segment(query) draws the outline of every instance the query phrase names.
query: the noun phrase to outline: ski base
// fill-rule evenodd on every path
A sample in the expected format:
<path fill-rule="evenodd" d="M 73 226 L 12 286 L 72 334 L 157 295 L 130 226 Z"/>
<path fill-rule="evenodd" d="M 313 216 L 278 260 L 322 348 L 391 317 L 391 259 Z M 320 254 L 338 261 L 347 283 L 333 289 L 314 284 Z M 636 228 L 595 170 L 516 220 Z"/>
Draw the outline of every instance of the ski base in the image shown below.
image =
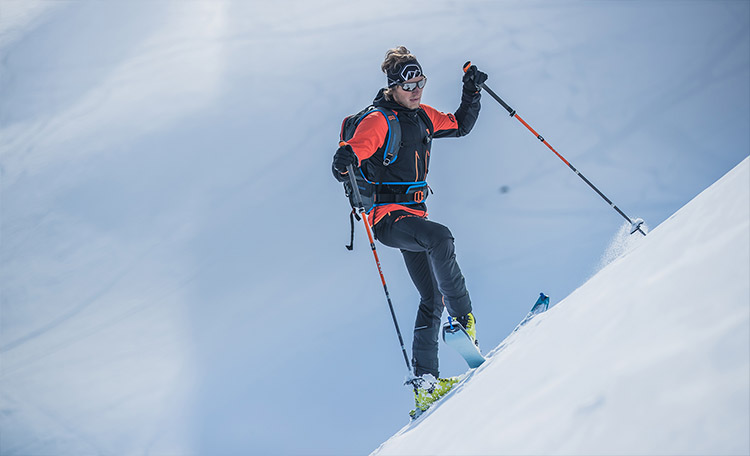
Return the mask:
<path fill-rule="evenodd" d="M 444 324 L 442 333 L 444 342 L 458 352 L 465 360 L 470 368 L 475 368 L 480 366 L 485 360 L 477 346 L 461 324 L 454 320 Z"/>

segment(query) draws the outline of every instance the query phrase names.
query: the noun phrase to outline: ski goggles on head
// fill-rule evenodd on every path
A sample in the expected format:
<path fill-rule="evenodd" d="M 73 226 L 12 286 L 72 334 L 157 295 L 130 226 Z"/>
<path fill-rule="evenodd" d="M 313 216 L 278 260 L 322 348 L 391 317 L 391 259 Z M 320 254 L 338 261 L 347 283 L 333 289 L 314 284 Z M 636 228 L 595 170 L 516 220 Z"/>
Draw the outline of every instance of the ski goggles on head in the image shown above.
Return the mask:
<path fill-rule="evenodd" d="M 413 91 L 417 88 L 423 89 L 422 88 L 426 85 L 427 79 L 425 75 L 421 80 L 413 82 L 407 82 L 396 84 L 400 87 L 405 91 L 409 92 Z"/>

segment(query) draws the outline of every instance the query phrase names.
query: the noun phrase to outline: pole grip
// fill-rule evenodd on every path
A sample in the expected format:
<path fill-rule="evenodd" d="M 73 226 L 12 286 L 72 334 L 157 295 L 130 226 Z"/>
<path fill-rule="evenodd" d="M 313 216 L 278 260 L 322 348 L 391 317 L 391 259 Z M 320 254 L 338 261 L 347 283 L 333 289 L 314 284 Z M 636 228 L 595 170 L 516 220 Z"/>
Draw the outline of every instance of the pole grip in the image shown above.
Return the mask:
<path fill-rule="evenodd" d="M 493 91 L 484 83 L 480 83 L 479 87 L 483 89 L 493 98 L 506 109 L 509 113 L 511 117 L 515 117 L 516 111 L 506 103 Z M 464 73 L 468 71 L 471 66 L 471 61 L 467 61 L 462 68 Z"/>

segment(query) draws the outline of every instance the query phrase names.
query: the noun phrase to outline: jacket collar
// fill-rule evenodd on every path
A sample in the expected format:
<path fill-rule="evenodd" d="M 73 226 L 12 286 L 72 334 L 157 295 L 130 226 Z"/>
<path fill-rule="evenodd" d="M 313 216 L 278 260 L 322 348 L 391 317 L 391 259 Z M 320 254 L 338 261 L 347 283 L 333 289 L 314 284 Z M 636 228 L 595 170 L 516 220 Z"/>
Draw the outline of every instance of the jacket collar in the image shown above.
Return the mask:
<path fill-rule="evenodd" d="M 393 110 L 397 112 L 401 112 L 408 113 L 416 112 L 419 108 L 415 109 L 409 109 L 401 105 L 394 101 L 387 100 L 384 95 L 386 88 L 381 88 L 373 101 L 373 106 Z"/>

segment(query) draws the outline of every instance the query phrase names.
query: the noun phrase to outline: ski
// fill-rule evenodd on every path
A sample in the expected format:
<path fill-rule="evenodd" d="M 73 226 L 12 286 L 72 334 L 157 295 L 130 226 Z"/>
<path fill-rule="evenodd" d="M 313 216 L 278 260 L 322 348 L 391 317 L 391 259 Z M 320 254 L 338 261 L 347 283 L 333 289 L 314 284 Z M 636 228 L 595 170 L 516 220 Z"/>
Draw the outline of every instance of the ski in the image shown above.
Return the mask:
<path fill-rule="evenodd" d="M 444 324 L 442 334 L 444 342 L 458 352 L 472 369 L 480 366 L 485 360 L 479 349 L 465 329 L 459 322 L 454 319 Z"/>
<path fill-rule="evenodd" d="M 517 325 L 513 332 L 517 331 L 523 326 L 528 323 L 531 319 L 537 315 L 546 311 L 549 307 L 549 297 L 543 293 L 541 293 L 538 299 L 524 319 Z"/>
<path fill-rule="evenodd" d="M 473 369 L 480 366 L 486 359 L 481 353 L 478 347 L 460 323 L 454 319 L 450 319 L 443 326 L 442 336 L 445 343 L 457 351 L 464 359 L 468 363 L 469 368 Z M 537 315 L 546 311 L 549 307 L 549 297 L 543 293 L 540 293 L 539 297 L 529 312 L 525 317 L 515 328 L 512 332 L 515 332 L 525 325 Z"/>
<path fill-rule="evenodd" d="M 443 326 L 442 336 L 445 343 L 457 351 L 467 363 L 470 369 L 474 369 L 482 365 L 486 359 L 481 353 L 478 346 L 460 323 L 454 319 L 450 318 Z M 537 300 L 523 320 L 516 326 L 511 335 L 532 320 L 535 316 L 548 310 L 550 302 L 549 297 L 541 292 Z M 416 420 L 427 411 L 435 406 L 449 392 L 472 376 L 473 370 L 457 378 L 459 379 L 433 403 L 425 407 L 415 407 L 409 414 L 412 422 Z M 405 383 L 415 387 L 415 392 L 418 385 L 414 382 L 419 379 L 410 376 Z M 508 339 L 491 352 L 490 356 L 503 349 Z M 433 378 L 433 382 L 437 381 Z"/>

